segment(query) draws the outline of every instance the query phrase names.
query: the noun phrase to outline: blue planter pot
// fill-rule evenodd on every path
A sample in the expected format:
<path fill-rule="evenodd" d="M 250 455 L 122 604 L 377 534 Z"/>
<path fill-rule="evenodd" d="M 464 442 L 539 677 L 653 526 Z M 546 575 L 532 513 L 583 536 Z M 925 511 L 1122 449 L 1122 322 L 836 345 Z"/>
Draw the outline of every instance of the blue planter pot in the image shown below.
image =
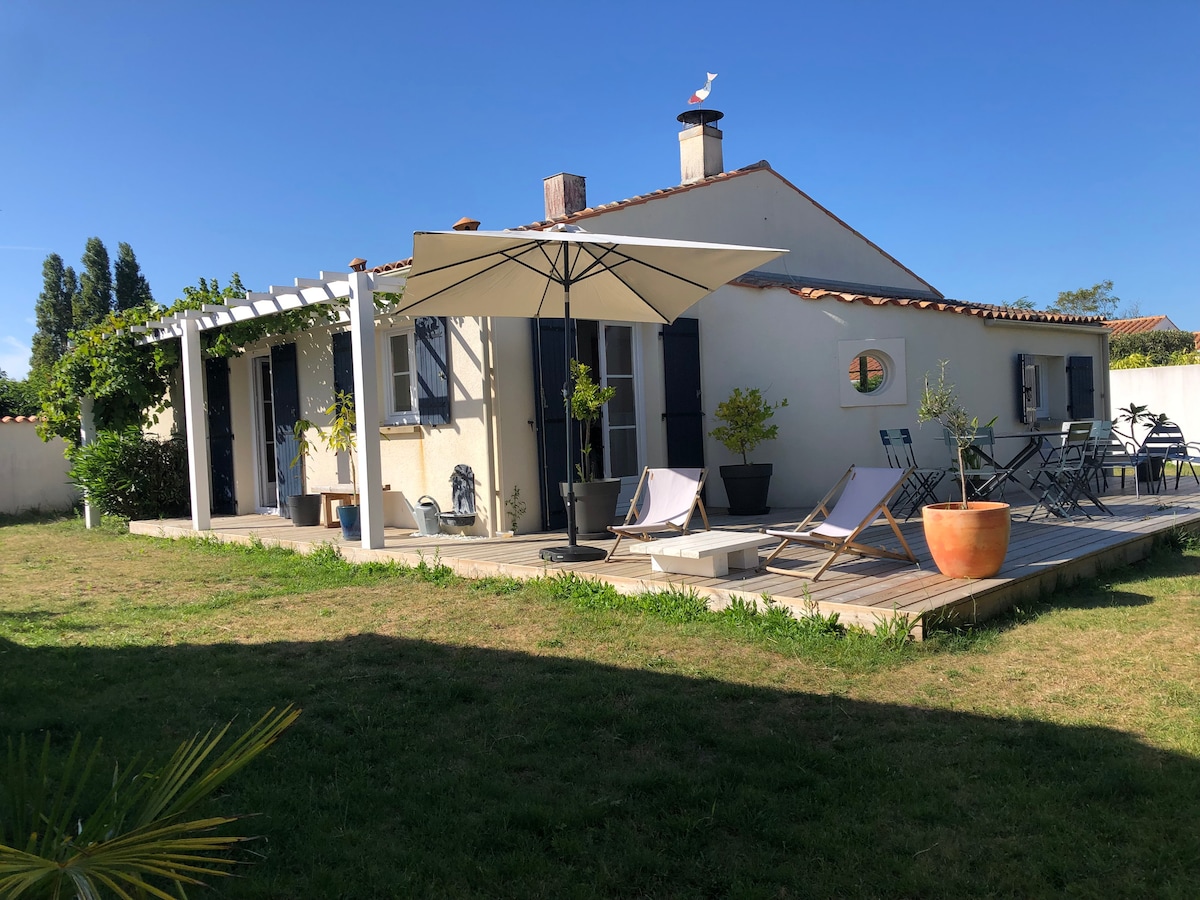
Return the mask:
<path fill-rule="evenodd" d="M 359 512 L 361 508 L 357 505 L 340 505 L 337 510 L 342 530 L 343 539 L 350 541 L 356 541 L 361 539 L 361 534 Z"/>

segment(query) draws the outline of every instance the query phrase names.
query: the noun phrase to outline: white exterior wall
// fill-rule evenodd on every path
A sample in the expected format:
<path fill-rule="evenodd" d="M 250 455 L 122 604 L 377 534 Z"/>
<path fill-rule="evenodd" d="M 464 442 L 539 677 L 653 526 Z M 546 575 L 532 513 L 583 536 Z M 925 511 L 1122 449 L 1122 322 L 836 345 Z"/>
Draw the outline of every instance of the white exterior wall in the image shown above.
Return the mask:
<path fill-rule="evenodd" d="M 790 406 L 777 411 L 772 421 L 779 425 L 779 440 L 758 447 L 749 460 L 775 464 L 770 501 L 778 507 L 808 507 L 820 499 L 850 464 L 886 465 L 879 429 L 909 427 L 921 462 L 939 466 L 947 455 L 938 425 L 917 426 L 917 410 L 926 372 L 936 378 L 939 359 L 949 359 L 948 378 L 957 385 L 963 404 L 984 423 L 996 415 L 996 433 L 1021 431 L 1016 411 L 1015 358 L 1019 352 L 1062 358 L 1075 355 L 1093 357 L 1096 417 L 1105 417 L 1108 403 L 1104 377 L 1106 334 L 1099 328 L 1090 333 L 1058 327 L 988 325 L 980 318 L 949 312 L 823 300 L 805 300 L 783 289 L 757 290 L 727 287 L 705 299 L 692 310 L 700 319 L 703 394 L 707 431 L 716 426 L 715 407 L 736 387 L 761 389 L 769 402 L 786 397 Z M 849 377 L 839 358 L 839 341 L 903 339 L 904 404 L 843 407 L 841 386 Z M 715 468 L 742 461 L 709 437 L 706 447 L 712 506 L 724 505 L 724 492 Z M 1065 410 L 1065 373 L 1056 387 Z"/>
<path fill-rule="evenodd" d="M 1200 394 L 1200 365 L 1184 366 L 1168 366 L 1133 369 L 1116 369 L 1111 371 L 1112 411 L 1115 417 L 1119 409 L 1127 407 L 1132 403 L 1147 406 L 1153 413 L 1164 413 L 1179 426 L 1189 441 L 1200 441 L 1200 411 L 1194 399 Z"/>
<path fill-rule="evenodd" d="M 789 185 L 774 172 L 763 169 L 655 200 L 632 204 L 580 220 L 583 227 L 595 232 L 729 243 L 789 249 L 790 253 L 761 267 L 765 271 L 824 281 L 875 285 L 908 291 L 930 291 L 929 286 Z"/>
<path fill-rule="evenodd" d="M 70 466 L 64 455 L 68 445 L 59 437 L 46 444 L 36 434 L 36 422 L 12 420 L 0 422 L 0 514 L 14 514 L 29 510 L 57 511 L 69 509 L 81 499 L 79 490 L 66 479 Z"/>

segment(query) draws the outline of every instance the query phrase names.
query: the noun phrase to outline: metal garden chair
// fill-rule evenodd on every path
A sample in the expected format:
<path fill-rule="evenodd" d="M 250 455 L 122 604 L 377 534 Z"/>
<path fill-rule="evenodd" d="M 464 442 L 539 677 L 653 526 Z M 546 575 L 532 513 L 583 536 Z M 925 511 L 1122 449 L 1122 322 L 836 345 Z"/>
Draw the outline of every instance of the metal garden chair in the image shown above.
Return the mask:
<path fill-rule="evenodd" d="M 908 469 L 911 473 L 895 496 L 890 506 L 894 515 L 901 516 L 906 521 L 926 504 L 938 502 L 935 490 L 949 470 L 945 468 L 922 468 L 916 461 L 910 430 L 906 428 L 894 429 L 880 429 L 880 435 L 888 463 L 891 468 Z"/>

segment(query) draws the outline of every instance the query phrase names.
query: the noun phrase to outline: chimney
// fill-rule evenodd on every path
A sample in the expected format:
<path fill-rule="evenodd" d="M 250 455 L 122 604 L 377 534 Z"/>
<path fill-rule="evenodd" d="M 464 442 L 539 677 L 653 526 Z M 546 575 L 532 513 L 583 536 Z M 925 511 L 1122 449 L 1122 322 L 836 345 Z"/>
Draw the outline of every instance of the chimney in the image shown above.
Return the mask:
<path fill-rule="evenodd" d="M 586 209 L 586 179 L 582 176 L 563 173 L 559 173 L 544 180 L 545 220 L 552 220 L 569 216 Z"/>
<path fill-rule="evenodd" d="M 452 229 L 456 231 L 477 231 L 480 225 L 480 221 L 467 217 L 463 217 L 454 223 Z"/>
<path fill-rule="evenodd" d="M 724 116 L 722 112 L 710 109 L 692 109 L 682 113 L 676 118 L 685 128 L 679 135 L 681 168 L 681 184 L 689 184 L 723 172 L 722 145 L 723 134 L 714 124 Z"/>

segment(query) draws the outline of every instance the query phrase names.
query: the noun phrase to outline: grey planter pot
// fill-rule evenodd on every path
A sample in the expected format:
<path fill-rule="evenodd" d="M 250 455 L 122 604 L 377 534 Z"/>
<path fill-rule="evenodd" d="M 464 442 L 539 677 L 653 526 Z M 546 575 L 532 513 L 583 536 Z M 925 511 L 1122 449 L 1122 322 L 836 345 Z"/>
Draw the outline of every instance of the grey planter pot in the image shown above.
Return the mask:
<path fill-rule="evenodd" d="M 578 535 L 589 539 L 613 537 L 606 529 L 615 522 L 616 508 L 621 488 L 621 479 L 604 479 L 596 481 L 574 484 L 576 503 L 575 521 Z M 567 486 L 565 482 L 560 482 L 560 492 L 565 501 L 567 493 Z"/>
<path fill-rule="evenodd" d="M 719 471 L 726 490 L 729 506 L 729 514 L 742 516 L 761 515 L 768 513 L 771 509 L 767 504 L 770 482 L 773 471 L 773 464 L 721 465 Z"/>
<path fill-rule="evenodd" d="M 289 495 L 289 506 L 291 513 L 291 519 L 294 526 L 302 527 L 320 525 L 321 498 L 319 494 Z"/>

